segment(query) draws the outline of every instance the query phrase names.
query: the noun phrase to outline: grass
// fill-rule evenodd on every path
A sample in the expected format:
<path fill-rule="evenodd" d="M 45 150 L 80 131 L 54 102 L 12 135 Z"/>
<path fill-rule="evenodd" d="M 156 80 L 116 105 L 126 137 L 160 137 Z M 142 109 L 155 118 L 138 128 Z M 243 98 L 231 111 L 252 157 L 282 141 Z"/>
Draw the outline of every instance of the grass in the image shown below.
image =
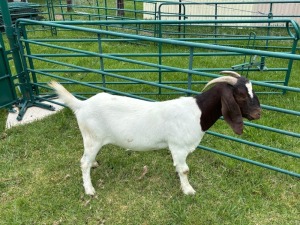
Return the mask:
<path fill-rule="evenodd" d="M 214 154 L 206 151 L 197 150 L 187 158 L 190 169 L 190 182 L 197 192 L 195 196 L 184 196 L 180 189 L 179 180 L 176 176 L 171 157 L 167 150 L 146 152 L 130 152 L 111 145 L 105 146 L 97 158 L 100 164 L 98 168 L 92 170 L 92 180 L 98 194 L 93 198 L 84 195 L 79 162 L 82 154 L 83 146 L 80 133 L 74 116 L 70 110 L 66 109 L 41 121 L 7 130 L 4 127 L 7 114 L 5 110 L 0 111 L 0 224 L 121 224 L 167 225 L 184 224 L 196 225 L 205 224 L 279 224 L 298 225 L 300 208 L 299 202 L 300 192 L 299 179 Z M 299 172 L 299 160 L 243 145 L 206 135 L 200 144 Z M 242 138 L 264 144 L 293 151 L 299 153 L 299 140 L 276 134 L 247 127 Z M 263 116 L 257 123 L 299 133 L 299 118 L 269 111 L 264 111 Z M 260 95 L 263 104 L 291 109 L 299 111 L 299 93 L 289 93 L 283 96 L 273 95 Z M 134 51 L 151 51 L 147 45 L 143 46 L 112 44 L 103 46 L 113 52 L 123 52 L 127 49 Z M 81 58 L 68 58 L 64 60 L 74 64 L 97 68 L 93 61 L 85 61 Z M 300 70 L 300 64 L 296 61 L 291 79 L 291 86 L 300 87 L 298 76 Z M 219 121 L 211 130 L 231 135 L 233 133 L 223 121 Z M 186 60 L 169 58 L 166 63 L 186 68 Z M 121 63 L 106 61 L 107 68 L 123 68 Z M 211 58 L 214 64 L 233 64 L 230 60 L 224 58 L 222 62 Z M 36 48 L 34 53 L 54 53 L 45 48 Z M 54 65 L 40 63 L 34 68 L 50 68 Z M 146 164 L 149 171 L 143 178 L 139 179 Z M 143 88 L 132 85 L 127 89 L 134 92 Z M 85 75 L 74 74 L 78 78 L 86 79 Z M 171 80 L 181 77 L 176 75 L 167 77 Z M 202 65 L 210 65 L 211 61 L 207 60 Z M 73 76 L 69 73 L 63 76 Z M 96 48 L 93 44 L 89 48 Z M 201 89 L 195 85 L 194 89 Z"/>
<path fill-rule="evenodd" d="M 197 192 L 195 196 L 184 196 L 179 187 L 179 181 L 174 171 L 170 154 L 167 150 L 141 153 L 137 152 L 127 152 L 114 146 L 106 146 L 98 156 L 100 166 L 92 171 L 92 179 L 97 191 L 97 196 L 93 198 L 83 195 L 83 190 L 79 162 L 82 152 L 81 136 L 75 119 L 71 111 L 66 109 L 56 115 L 47 118 L 42 121 L 4 131 L 2 127 L 0 154 L 0 185 L 1 189 L 0 224 L 132 224 L 298 224 L 299 202 L 299 180 L 295 178 L 199 150 L 195 151 L 188 159 L 191 171 L 190 180 Z M 150 170 L 143 179 L 138 180 L 146 164 Z M 1 110 L 1 124 L 4 124 L 5 112 Z M 224 141 L 219 141 L 215 144 L 220 147 L 224 145 Z M 202 144 L 206 145 L 210 138 L 204 138 Z"/>

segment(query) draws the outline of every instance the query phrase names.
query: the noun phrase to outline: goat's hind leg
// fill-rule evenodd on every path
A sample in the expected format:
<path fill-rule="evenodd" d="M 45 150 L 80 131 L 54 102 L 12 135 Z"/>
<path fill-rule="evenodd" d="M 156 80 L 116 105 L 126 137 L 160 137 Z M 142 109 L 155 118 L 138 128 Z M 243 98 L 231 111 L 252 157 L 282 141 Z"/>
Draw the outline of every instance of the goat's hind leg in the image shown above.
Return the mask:
<path fill-rule="evenodd" d="M 178 149 L 174 148 L 170 148 L 172 154 L 174 165 L 179 176 L 181 185 L 181 188 L 184 194 L 188 195 L 192 195 L 196 192 L 190 184 L 188 180 L 188 176 L 189 168 L 187 164 L 186 165 L 186 160 L 188 153 L 183 150 Z"/>
<path fill-rule="evenodd" d="M 91 167 L 95 166 L 95 159 L 99 151 L 102 146 L 102 143 L 89 137 L 88 138 L 84 138 L 84 153 L 81 159 L 81 168 L 82 172 L 83 184 L 85 191 L 85 193 L 89 195 L 93 195 L 95 194 L 95 190 L 92 184 L 90 175 Z"/>

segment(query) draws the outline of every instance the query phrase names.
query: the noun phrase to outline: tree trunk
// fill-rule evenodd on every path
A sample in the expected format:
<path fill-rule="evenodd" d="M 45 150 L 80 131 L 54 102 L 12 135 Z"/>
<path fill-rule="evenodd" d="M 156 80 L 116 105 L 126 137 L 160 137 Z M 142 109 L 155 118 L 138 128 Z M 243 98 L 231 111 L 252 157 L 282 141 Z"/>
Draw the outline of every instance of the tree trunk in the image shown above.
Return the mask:
<path fill-rule="evenodd" d="M 117 11 L 116 15 L 119 16 L 123 16 L 121 17 L 125 16 L 124 5 L 124 0 L 117 0 Z"/>
<path fill-rule="evenodd" d="M 67 12 L 71 12 L 73 10 L 72 5 L 72 0 L 66 0 L 67 6 Z"/>

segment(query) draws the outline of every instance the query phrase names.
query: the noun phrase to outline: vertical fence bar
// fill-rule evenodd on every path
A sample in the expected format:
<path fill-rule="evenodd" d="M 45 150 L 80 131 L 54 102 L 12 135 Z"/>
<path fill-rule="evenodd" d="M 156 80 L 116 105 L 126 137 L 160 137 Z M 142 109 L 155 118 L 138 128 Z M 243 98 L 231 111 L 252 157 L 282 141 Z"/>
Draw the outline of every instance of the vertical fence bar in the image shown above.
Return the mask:
<path fill-rule="evenodd" d="M 179 0 L 178 8 L 179 12 L 178 11 L 179 15 L 179 17 L 178 18 L 180 22 L 181 20 L 182 10 L 181 5 L 182 7 L 181 0 Z M 181 35 L 181 24 L 178 24 L 178 32 L 179 34 L 178 36 L 180 39 Z"/>
<path fill-rule="evenodd" d="M 137 10 L 136 1 L 134 0 L 133 5 L 134 3 L 134 19 L 137 20 L 138 18 Z M 135 30 L 136 28 L 135 32 L 137 36 L 139 34 L 140 26 L 138 24 L 135 24 L 135 28 L 136 26 Z"/>
<path fill-rule="evenodd" d="M 158 46 L 158 65 L 162 65 L 162 43 L 159 43 Z M 161 84 L 162 82 L 162 71 L 161 67 L 159 67 L 158 72 L 158 83 Z M 157 88 L 159 89 L 158 94 L 159 94 L 163 93 L 161 91 L 161 87 Z"/>
<path fill-rule="evenodd" d="M 108 9 L 107 0 L 104 1 L 105 13 L 105 20 L 108 20 Z"/>
<path fill-rule="evenodd" d="M 138 18 L 137 14 L 137 10 L 136 1 L 134 0 L 133 5 L 134 3 L 134 19 L 137 20 Z"/>
<path fill-rule="evenodd" d="M 60 7 L 63 20 L 64 22 L 65 20 L 64 10 L 63 9 L 61 0 L 59 0 Z M 53 10 L 54 12 L 54 7 Z M 51 1 L 52 1 L 53 0 L 51 0 Z"/>
<path fill-rule="evenodd" d="M 99 0 L 97 0 L 96 3 L 98 15 L 98 20 L 101 20 L 101 13 L 100 9 Z M 102 25 L 100 23 L 99 27 L 100 31 L 102 29 Z"/>
<path fill-rule="evenodd" d="M 215 23 L 214 30 L 215 36 L 215 40 L 214 41 L 216 45 L 217 43 L 217 39 L 216 41 L 218 30 L 217 23 Z M 215 20 L 219 19 L 218 18 L 218 5 L 219 4 L 215 3 Z"/>
<path fill-rule="evenodd" d="M 190 48 L 189 61 L 189 70 L 192 70 L 193 68 L 193 59 L 194 51 L 194 47 L 192 47 Z M 192 73 L 188 73 L 188 90 L 191 90 L 192 88 Z M 188 96 L 192 94 L 188 93 L 187 96 L 188 94 Z"/>
<path fill-rule="evenodd" d="M 97 34 L 98 44 L 98 50 L 100 54 L 100 58 L 99 56 L 100 62 L 100 70 L 104 72 L 104 63 L 102 55 L 103 54 L 102 43 L 101 38 L 101 34 Z M 103 87 L 106 87 L 106 79 L 104 73 L 102 73 L 102 83 Z"/>
<path fill-rule="evenodd" d="M 273 3 L 270 3 L 270 6 L 268 15 L 268 19 L 273 19 L 273 12 L 272 14 L 273 8 Z M 270 21 L 267 25 L 267 35 L 269 38 L 270 34 L 270 24 L 271 26 Z M 266 49 L 267 49 L 269 42 L 268 38 L 266 41 Z"/>
<path fill-rule="evenodd" d="M 17 29 L 21 29 L 21 32 L 17 32 L 18 36 L 18 39 L 20 39 L 22 38 L 18 35 L 22 34 L 24 38 L 24 39 L 28 39 L 26 30 L 25 25 L 21 25 L 21 28 L 15 28 Z M 25 43 L 25 48 L 28 55 L 31 55 L 31 50 L 28 43 Z M 33 61 L 30 57 L 28 60 L 29 66 L 32 69 L 34 69 L 34 66 Z M 32 86 L 33 90 L 35 94 L 35 95 L 39 95 L 39 90 L 37 86 Z M 35 72 L 32 72 L 32 79 L 34 83 L 37 83 L 37 80 Z M 20 51 L 21 55 L 24 55 L 24 51 L 21 45 L 20 47 Z M 25 60 L 23 60 L 23 65 L 25 71 L 27 66 Z M 20 42 L 19 44 L 21 44 Z"/>
<path fill-rule="evenodd" d="M 96 4 L 98 16 L 98 20 L 100 20 L 100 16 L 101 14 L 100 13 L 99 0 L 96 0 Z"/>
<path fill-rule="evenodd" d="M 293 63 L 294 60 L 293 59 L 289 59 L 288 68 L 286 69 L 288 69 L 286 73 L 284 84 L 284 86 L 288 86 L 289 81 L 291 74 Z M 291 54 L 296 54 L 297 49 L 297 45 L 298 41 L 297 39 L 294 39 L 292 49 Z M 284 94 L 288 91 L 284 90 L 281 92 Z"/>
<path fill-rule="evenodd" d="M 47 5 L 48 15 L 50 22 L 51 20 L 55 21 L 56 20 L 55 15 L 54 7 L 53 4 L 53 0 L 47 0 Z M 55 27 L 51 26 L 50 28 L 52 36 L 53 35 L 57 35 L 57 31 Z"/>
<path fill-rule="evenodd" d="M 104 2 L 104 6 L 105 10 L 104 8 L 105 14 L 105 20 L 108 20 L 108 11 L 109 13 L 108 8 L 107 0 L 105 0 Z M 105 27 L 108 32 L 108 26 L 106 25 Z"/>

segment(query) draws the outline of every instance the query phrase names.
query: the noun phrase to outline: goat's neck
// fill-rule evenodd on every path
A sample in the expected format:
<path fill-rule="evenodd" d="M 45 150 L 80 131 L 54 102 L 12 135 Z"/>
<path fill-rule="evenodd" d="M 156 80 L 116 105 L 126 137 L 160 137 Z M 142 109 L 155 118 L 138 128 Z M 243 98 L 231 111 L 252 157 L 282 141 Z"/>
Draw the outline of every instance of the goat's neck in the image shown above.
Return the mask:
<path fill-rule="evenodd" d="M 221 90 L 218 90 L 218 88 L 214 87 L 209 90 L 200 94 L 195 97 L 196 99 L 197 104 L 201 111 L 202 112 L 200 120 L 200 124 L 203 131 L 205 131 L 209 129 L 222 115 L 221 108 Z"/>

